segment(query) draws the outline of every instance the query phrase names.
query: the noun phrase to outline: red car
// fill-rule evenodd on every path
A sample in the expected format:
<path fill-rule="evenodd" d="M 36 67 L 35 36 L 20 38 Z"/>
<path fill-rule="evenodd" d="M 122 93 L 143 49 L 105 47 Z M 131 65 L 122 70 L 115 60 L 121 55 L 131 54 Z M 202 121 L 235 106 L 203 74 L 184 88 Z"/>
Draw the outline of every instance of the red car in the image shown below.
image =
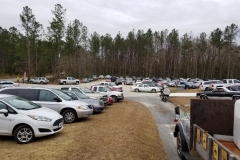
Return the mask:
<path fill-rule="evenodd" d="M 114 99 L 112 97 L 108 97 L 108 105 L 112 105 L 110 104 L 114 103 Z"/>

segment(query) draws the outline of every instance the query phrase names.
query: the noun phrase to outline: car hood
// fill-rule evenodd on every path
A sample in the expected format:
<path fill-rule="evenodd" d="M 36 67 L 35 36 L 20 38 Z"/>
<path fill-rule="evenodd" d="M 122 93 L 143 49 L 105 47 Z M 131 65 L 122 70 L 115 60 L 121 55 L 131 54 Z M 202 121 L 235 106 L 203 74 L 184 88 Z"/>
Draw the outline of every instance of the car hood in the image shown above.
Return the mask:
<path fill-rule="evenodd" d="M 105 95 L 107 94 L 95 93 L 87 93 L 85 94 L 89 97 L 103 97 L 101 96 Z"/>
<path fill-rule="evenodd" d="M 88 99 L 80 99 L 77 101 L 81 101 L 89 104 L 98 103 L 100 102 L 96 99 L 86 98 Z"/>
<path fill-rule="evenodd" d="M 63 117 L 57 112 L 51 109 L 45 107 L 41 107 L 41 108 L 29 110 L 18 110 L 19 113 L 23 115 L 30 115 L 43 116 L 48 118 L 52 118 L 56 117 L 61 118 Z"/>

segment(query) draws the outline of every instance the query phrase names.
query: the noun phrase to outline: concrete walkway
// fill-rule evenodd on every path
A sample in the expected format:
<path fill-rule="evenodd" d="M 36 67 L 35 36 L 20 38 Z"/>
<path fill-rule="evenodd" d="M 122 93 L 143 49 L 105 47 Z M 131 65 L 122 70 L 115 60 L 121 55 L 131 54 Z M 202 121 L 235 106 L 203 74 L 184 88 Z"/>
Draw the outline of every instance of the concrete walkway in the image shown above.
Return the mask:
<path fill-rule="evenodd" d="M 170 93 L 170 97 L 196 97 L 196 93 Z"/>

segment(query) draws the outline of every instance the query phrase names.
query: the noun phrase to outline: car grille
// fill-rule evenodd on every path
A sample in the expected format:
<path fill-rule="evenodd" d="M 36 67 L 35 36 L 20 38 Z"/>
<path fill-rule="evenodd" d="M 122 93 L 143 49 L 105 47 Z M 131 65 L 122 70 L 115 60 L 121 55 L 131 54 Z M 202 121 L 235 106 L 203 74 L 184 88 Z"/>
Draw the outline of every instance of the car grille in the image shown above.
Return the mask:
<path fill-rule="evenodd" d="M 63 127 L 54 129 L 52 130 L 55 132 L 61 129 Z"/>
<path fill-rule="evenodd" d="M 100 105 L 103 106 L 104 106 L 104 102 L 101 102 L 100 100 Z"/>
<path fill-rule="evenodd" d="M 94 107 L 92 105 L 88 105 L 88 108 L 91 109 Z"/>
<path fill-rule="evenodd" d="M 104 95 L 102 99 L 104 101 L 108 101 L 108 96 L 106 95 Z"/>
<path fill-rule="evenodd" d="M 58 126 L 60 122 L 61 124 L 63 122 L 63 118 L 59 118 L 61 119 L 56 120 L 53 125 L 54 126 Z"/>

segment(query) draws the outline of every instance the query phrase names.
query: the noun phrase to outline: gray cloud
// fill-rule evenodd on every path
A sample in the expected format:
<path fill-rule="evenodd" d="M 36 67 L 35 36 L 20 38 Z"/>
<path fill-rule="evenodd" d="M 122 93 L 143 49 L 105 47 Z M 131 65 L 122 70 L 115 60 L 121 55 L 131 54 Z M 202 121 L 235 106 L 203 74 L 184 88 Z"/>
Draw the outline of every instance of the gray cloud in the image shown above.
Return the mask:
<path fill-rule="evenodd" d="M 48 27 L 52 17 L 51 11 L 57 3 L 61 4 L 67 10 L 66 15 L 66 24 L 75 19 L 79 19 L 89 30 L 90 34 L 95 31 L 101 35 L 108 33 L 114 36 L 120 31 L 123 36 L 127 36 L 128 33 L 134 29 L 136 31 L 140 29 L 146 31 L 150 28 L 154 31 L 160 31 L 166 29 L 170 30 L 175 29 L 179 30 L 180 35 L 191 32 L 195 35 L 199 35 L 201 32 L 205 32 L 209 35 L 211 31 L 217 28 L 224 30 L 224 28 L 232 23 L 239 25 L 240 19 L 238 12 L 240 4 L 240 1 L 232 0 L 154 0 L 123 0 L 119 1 L 115 0 L 55 0 L 23 0 L 19 1 L 13 0 L 0 0 L 1 7 L 0 14 L 0 26 L 4 28 L 8 28 L 12 26 L 18 27 L 21 24 L 19 16 L 21 13 L 24 6 L 29 6 L 33 11 L 33 13 L 38 21 L 43 24 L 44 28 Z"/>

